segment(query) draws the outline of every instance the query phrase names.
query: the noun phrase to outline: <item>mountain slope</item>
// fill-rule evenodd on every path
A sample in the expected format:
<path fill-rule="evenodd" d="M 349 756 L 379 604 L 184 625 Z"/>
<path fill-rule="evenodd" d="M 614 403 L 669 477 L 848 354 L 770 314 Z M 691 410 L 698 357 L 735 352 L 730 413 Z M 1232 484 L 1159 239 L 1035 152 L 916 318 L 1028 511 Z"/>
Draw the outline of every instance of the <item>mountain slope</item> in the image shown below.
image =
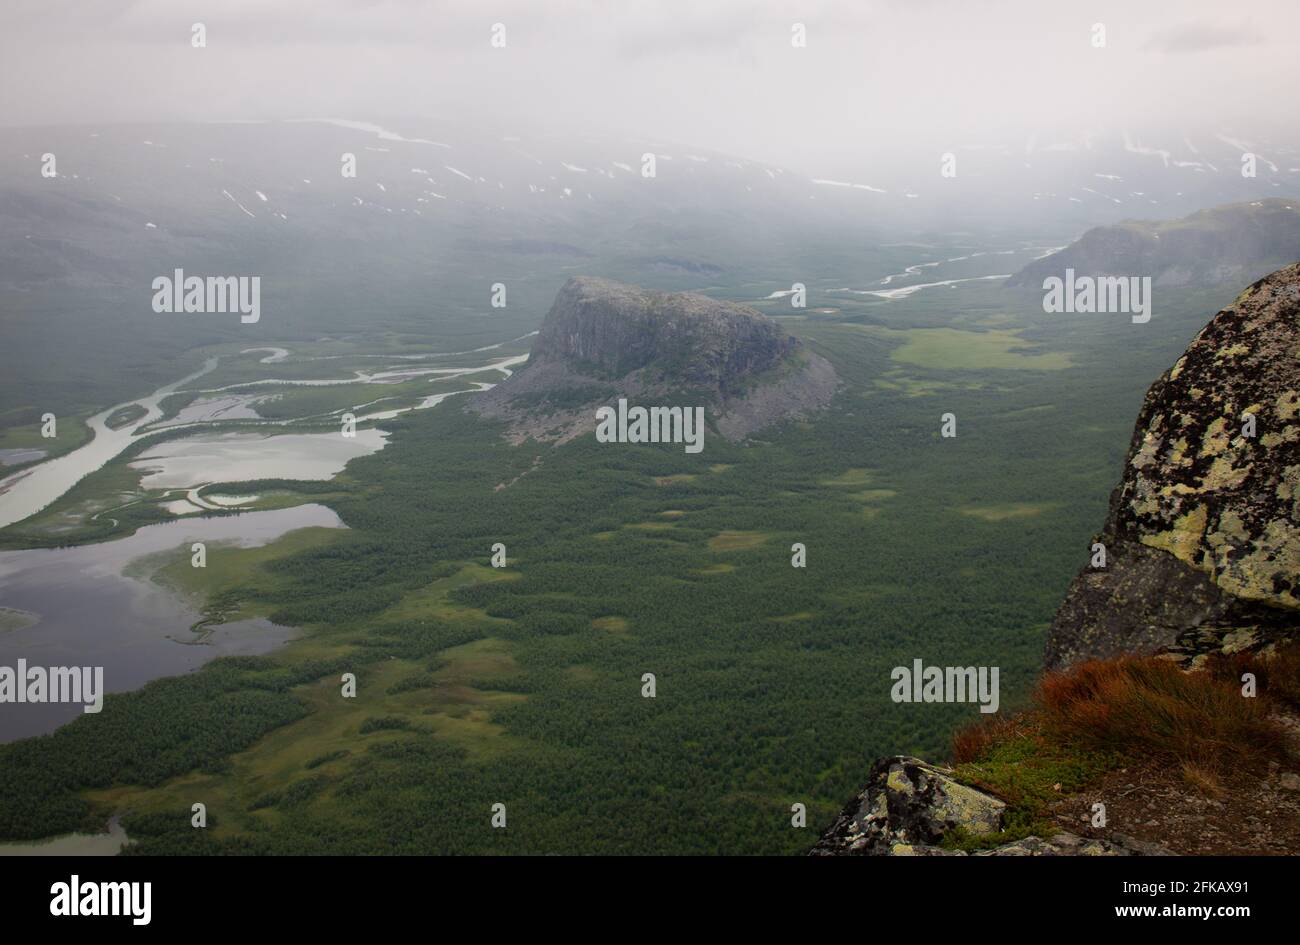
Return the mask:
<path fill-rule="evenodd" d="M 1174 221 L 1129 221 L 1091 229 L 1068 247 L 1029 264 L 1009 280 L 1007 285 L 1040 287 L 1045 277 L 1061 277 L 1068 268 L 1078 276 L 1122 275 L 1151 277 L 1155 285 L 1212 284 L 1236 279 L 1243 281 L 1256 277 L 1300 256 L 1300 200 L 1273 198 L 1210 208 Z"/>

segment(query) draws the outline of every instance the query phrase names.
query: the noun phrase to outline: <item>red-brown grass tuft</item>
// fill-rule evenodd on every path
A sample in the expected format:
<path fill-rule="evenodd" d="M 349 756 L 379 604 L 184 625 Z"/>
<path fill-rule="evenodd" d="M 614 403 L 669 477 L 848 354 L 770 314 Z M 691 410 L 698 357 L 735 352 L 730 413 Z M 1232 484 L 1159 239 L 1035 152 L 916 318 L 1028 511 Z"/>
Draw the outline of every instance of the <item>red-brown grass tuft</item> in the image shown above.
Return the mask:
<path fill-rule="evenodd" d="M 1300 642 L 1276 646 L 1272 652 L 1256 652 L 1232 654 L 1213 654 L 1206 660 L 1204 668 L 1208 674 L 1228 685 L 1241 687 L 1243 673 L 1254 674 L 1258 696 L 1273 703 L 1278 707 L 1300 711 Z"/>
<path fill-rule="evenodd" d="M 1153 658 L 1127 658 L 1083 663 L 1065 672 L 1046 675 L 1040 684 L 1036 699 L 1048 738 L 1063 744 L 1073 744 L 1082 748 L 1169 759 L 1213 777 L 1236 765 L 1254 768 L 1286 752 L 1286 735 L 1269 716 L 1269 708 L 1262 700 L 1243 696 L 1239 687 L 1209 673 L 1185 673 L 1170 661 Z"/>
<path fill-rule="evenodd" d="M 1222 781 L 1217 774 L 1200 766 L 1196 762 L 1187 761 L 1182 763 L 1181 770 L 1184 782 L 1206 797 L 1219 797 L 1224 793 Z"/>
<path fill-rule="evenodd" d="M 975 762 L 985 757 L 991 747 L 1009 734 L 1011 720 L 1005 718 L 984 716 L 958 731 L 952 737 L 952 759 L 954 764 L 963 764 Z"/>

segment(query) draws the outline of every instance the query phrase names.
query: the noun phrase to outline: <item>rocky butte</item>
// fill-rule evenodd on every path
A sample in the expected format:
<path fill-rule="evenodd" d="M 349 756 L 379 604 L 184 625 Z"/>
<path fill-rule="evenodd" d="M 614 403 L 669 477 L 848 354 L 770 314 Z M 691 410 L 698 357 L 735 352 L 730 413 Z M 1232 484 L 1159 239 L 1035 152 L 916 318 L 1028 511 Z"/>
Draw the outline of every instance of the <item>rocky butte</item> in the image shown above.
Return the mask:
<path fill-rule="evenodd" d="M 595 431 L 595 407 L 616 404 L 621 397 L 639 405 L 703 405 L 709 426 L 733 442 L 780 421 L 800 417 L 828 405 L 839 382 L 832 366 L 773 321 L 752 308 L 692 293 L 663 293 L 595 277 L 573 277 L 561 288 L 539 331 L 527 363 L 510 379 L 469 401 L 470 409 L 507 422 L 507 436 L 516 443 L 529 438 L 562 442 Z"/>

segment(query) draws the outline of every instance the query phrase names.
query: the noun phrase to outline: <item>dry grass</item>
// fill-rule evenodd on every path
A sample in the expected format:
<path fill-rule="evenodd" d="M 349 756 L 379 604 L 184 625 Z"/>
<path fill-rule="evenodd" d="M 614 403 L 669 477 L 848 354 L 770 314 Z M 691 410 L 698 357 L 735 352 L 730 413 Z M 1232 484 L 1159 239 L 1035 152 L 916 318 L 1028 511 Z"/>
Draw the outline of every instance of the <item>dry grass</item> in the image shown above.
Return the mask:
<path fill-rule="evenodd" d="M 766 533 L 753 531 L 725 530 L 707 540 L 709 549 L 716 552 L 747 550 L 758 547 L 767 541 L 770 536 Z"/>
<path fill-rule="evenodd" d="M 1181 771 L 1184 782 L 1206 797 L 1218 797 L 1223 795 L 1224 791 L 1221 779 L 1215 772 L 1205 768 L 1195 762 L 1187 761 L 1181 764 Z"/>
<path fill-rule="evenodd" d="M 1009 718 L 983 719 L 955 734 L 951 753 L 958 780 L 996 794 L 1008 803 L 1007 830 L 996 841 L 1053 829 L 1061 800 L 1093 789 L 1116 777 L 1124 784 L 1162 775 L 1175 794 L 1226 806 L 1240 800 L 1237 787 L 1255 782 L 1242 773 L 1263 778 L 1272 761 L 1290 768 L 1290 738 L 1279 715 L 1293 715 L 1300 704 L 1300 645 L 1291 645 L 1266 656 L 1257 653 L 1214 657 L 1199 672 L 1185 672 L 1169 660 L 1151 657 L 1090 662 L 1042 677 L 1030 708 Z M 1206 849 L 1207 839 L 1195 833 L 1179 841 L 1188 851 Z M 1255 674 L 1258 696 L 1243 694 L 1242 673 Z M 1285 841 L 1268 849 L 1291 850 Z"/>
<path fill-rule="evenodd" d="M 1131 755 L 1170 759 L 1200 778 L 1218 777 L 1237 765 L 1255 769 L 1286 753 L 1286 735 L 1269 714 L 1269 706 L 1261 699 L 1244 697 L 1239 686 L 1210 673 L 1186 673 L 1167 660 L 1148 658 L 1086 662 L 1064 673 L 1049 674 L 1041 680 L 1036 700 L 1048 736 L 1059 744 Z"/>
<path fill-rule="evenodd" d="M 1277 647 L 1270 653 L 1253 652 L 1229 655 L 1215 654 L 1205 662 L 1205 672 L 1227 685 L 1241 687 L 1243 674 L 1254 674 L 1258 696 L 1280 709 L 1300 710 L 1300 642 Z"/>
<path fill-rule="evenodd" d="M 1265 656 L 1257 653 L 1214 657 L 1203 672 L 1184 672 L 1168 660 L 1147 657 L 1088 662 L 1041 678 L 1032 707 L 1015 717 L 984 719 L 954 734 L 951 754 L 955 765 L 985 766 L 991 759 L 1023 755 L 1018 764 L 1043 765 L 1072 757 L 1145 759 L 1172 766 L 1186 783 L 1207 796 L 1219 796 L 1224 778 L 1239 769 L 1256 771 L 1288 755 L 1288 736 L 1274 715 L 1277 709 L 1294 711 L 1300 704 L 1300 645 L 1292 645 Z M 1243 695 L 1242 674 L 1256 675 L 1258 698 Z"/>
<path fill-rule="evenodd" d="M 995 745 L 1017 735 L 1023 720 L 1019 717 L 982 716 L 980 719 L 955 733 L 952 740 L 952 760 L 955 765 L 977 762 L 988 757 Z"/>

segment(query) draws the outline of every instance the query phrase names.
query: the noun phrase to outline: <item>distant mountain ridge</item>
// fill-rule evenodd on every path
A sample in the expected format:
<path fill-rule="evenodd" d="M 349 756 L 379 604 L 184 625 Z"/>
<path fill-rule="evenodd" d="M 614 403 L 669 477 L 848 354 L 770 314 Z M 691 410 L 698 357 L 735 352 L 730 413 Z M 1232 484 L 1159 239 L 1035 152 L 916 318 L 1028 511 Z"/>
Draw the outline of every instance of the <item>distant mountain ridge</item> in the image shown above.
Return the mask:
<path fill-rule="evenodd" d="M 739 440 L 772 423 L 826 406 L 839 381 L 829 363 L 809 350 L 772 320 L 751 308 L 693 293 L 664 293 L 595 277 L 573 277 L 561 288 L 541 327 L 527 364 L 515 376 L 473 400 L 473 409 L 511 421 L 513 437 L 567 440 L 592 429 L 592 407 L 624 396 L 665 403 L 689 399 L 709 404 L 710 421 L 726 437 Z"/>
<path fill-rule="evenodd" d="M 1155 285 L 1212 284 L 1253 279 L 1300 257 L 1300 200 L 1281 197 L 1214 207 L 1174 221 L 1130 221 L 1090 229 L 1075 242 L 1061 250 L 1030 263 L 1006 282 L 1012 286 L 1041 287 L 1044 278 L 1061 276 L 1069 268 L 1078 276 L 1150 276 Z"/>

